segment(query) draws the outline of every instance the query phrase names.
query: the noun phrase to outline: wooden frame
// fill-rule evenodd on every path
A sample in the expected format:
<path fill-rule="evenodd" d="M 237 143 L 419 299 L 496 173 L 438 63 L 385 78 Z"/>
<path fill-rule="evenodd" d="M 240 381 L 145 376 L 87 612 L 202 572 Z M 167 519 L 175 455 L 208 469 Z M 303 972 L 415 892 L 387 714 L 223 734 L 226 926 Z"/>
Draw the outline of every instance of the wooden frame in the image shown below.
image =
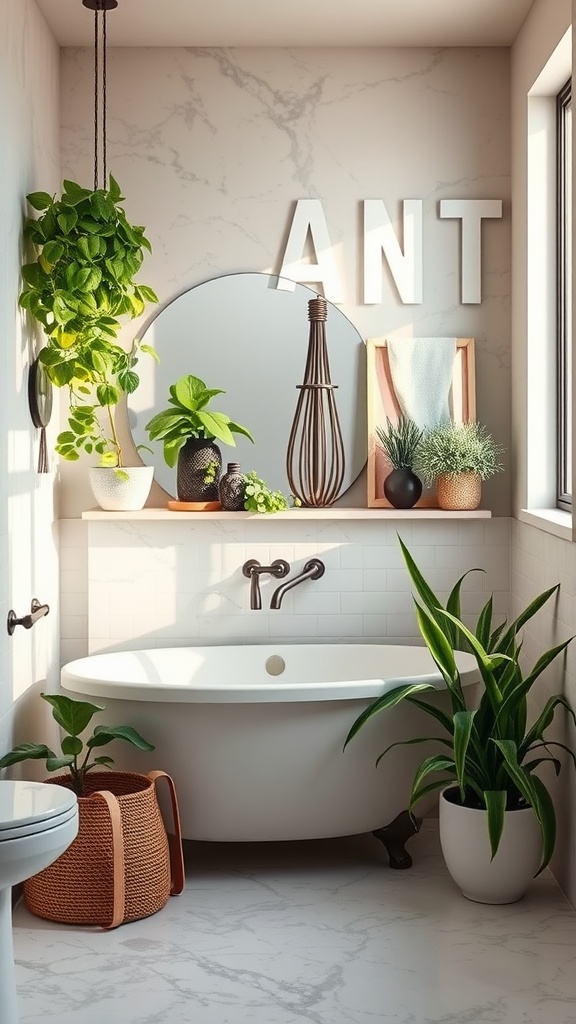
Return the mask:
<path fill-rule="evenodd" d="M 390 469 L 377 441 L 376 426 L 385 425 L 387 415 L 392 422 L 397 422 L 400 412 L 393 388 L 388 358 L 386 338 L 368 338 L 367 343 L 367 403 L 368 419 L 367 504 L 369 508 L 392 508 L 384 496 L 383 482 Z M 452 418 L 457 422 L 467 422 L 476 420 L 475 369 L 474 338 L 457 338 L 456 343 L 456 353 L 449 401 Z M 415 507 L 437 507 L 435 493 L 426 492 Z"/>

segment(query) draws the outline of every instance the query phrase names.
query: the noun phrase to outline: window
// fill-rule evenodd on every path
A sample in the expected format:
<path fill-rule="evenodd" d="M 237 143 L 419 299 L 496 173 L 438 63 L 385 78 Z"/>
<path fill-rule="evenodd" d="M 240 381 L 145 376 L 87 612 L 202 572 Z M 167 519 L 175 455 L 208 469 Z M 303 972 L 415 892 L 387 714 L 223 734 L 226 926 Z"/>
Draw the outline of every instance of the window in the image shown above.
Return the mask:
<path fill-rule="evenodd" d="M 572 264 L 571 238 L 572 222 L 572 128 L 571 85 L 570 79 L 557 96 L 557 414 L 557 507 L 568 511 L 572 511 L 572 431 L 573 427 L 571 382 L 572 374 L 572 292 L 571 284 Z"/>

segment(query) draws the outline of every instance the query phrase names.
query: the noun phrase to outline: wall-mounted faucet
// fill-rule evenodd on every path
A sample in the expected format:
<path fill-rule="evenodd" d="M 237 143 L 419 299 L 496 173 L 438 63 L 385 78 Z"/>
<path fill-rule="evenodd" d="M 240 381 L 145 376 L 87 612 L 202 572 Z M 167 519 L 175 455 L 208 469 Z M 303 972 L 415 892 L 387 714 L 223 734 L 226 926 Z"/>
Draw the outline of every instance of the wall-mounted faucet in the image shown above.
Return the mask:
<path fill-rule="evenodd" d="M 314 558 L 306 562 L 301 572 L 291 579 L 280 585 L 273 593 L 270 606 L 271 609 L 280 609 L 284 595 L 291 589 L 307 579 L 318 579 L 324 575 L 325 569 L 324 563 L 320 559 Z"/>
<path fill-rule="evenodd" d="M 290 571 L 290 566 L 288 562 L 282 559 L 275 559 L 270 566 L 262 566 L 258 560 L 252 559 L 245 562 L 242 568 L 242 574 L 250 580 L 250 608 L 253 610 L 258 610 L 262 607 L 260 587 L 260 575 L 265 574 L 269 574 L 277 578 L 282 578 L 288 575 Z"/>

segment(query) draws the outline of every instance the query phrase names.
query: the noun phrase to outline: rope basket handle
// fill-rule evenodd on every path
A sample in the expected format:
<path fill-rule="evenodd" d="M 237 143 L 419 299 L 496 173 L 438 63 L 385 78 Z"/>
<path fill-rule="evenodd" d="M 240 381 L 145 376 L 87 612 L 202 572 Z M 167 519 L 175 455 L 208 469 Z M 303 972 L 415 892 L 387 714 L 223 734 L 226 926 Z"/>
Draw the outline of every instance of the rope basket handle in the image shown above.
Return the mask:
<path fill-rule="evenodd" d="M 173 779 L 165 772 L 159 770 L 148 773 L 148 777 L 154 784 L 157 790 L 157 781 L 161 778 L 166 779 L 170 797 L 174 831 L 170 832 L 166 829 L 169 851 L 171 878 L 170 895 L 178 895 L 182 893 L 185 879 L 180 817 L 175 787 Z"/>
<path fill-rule="evenodd" d="M 115 796 L 110 791 L 100 790 L 93 793 L 92 797 L 102 799 L 107 805 L 110 817 L 112 834 L 113 858 L 113 897 L 112 918 L 110 924 L 104 923 L 103 927 L 110 930 L 119 926 L 124 921 L 125 907 L 125 864 L 121 814 L 119 804 Z"/>

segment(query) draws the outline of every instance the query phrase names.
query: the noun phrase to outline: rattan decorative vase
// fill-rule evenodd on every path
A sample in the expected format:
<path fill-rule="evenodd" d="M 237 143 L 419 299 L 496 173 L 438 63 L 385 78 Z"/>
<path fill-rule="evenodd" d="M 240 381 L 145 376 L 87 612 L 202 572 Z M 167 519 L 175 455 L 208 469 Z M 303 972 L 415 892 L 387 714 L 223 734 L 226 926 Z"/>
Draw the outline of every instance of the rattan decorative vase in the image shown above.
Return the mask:
<path fill-rule="evenodd" d="M 148 775 L 111 771 L 90 773 L 86 778 L 87 796 L 77 798 L 80 824 L 77 838 L 57 861 L 24 883 L 25 901 L 31 912 L 44 919 L 71 924 L 98 925 L 108 928 L 149 916 L 162 908 L 170 895 L 178 895 L 185 885 L 179 814 L 173 780 L 163 772 L 152 772 Z M 167 833 L 156 795 L 156 782 L 164 778 L 169 788 L 173 817 L 173 832 Z M 69 776 L 58 776 L 45 781 L 71 788 Z"/>
<path fill-rule="evenodd" d="M 462 473 L 455 476 L 444 474 L 440 475 L 436 481 L 437 498 L 439 507 L 445 510 L 473 510 L 479 507 L 481 496 L 481 478 L 477 474 L 469 473 Z"/>

